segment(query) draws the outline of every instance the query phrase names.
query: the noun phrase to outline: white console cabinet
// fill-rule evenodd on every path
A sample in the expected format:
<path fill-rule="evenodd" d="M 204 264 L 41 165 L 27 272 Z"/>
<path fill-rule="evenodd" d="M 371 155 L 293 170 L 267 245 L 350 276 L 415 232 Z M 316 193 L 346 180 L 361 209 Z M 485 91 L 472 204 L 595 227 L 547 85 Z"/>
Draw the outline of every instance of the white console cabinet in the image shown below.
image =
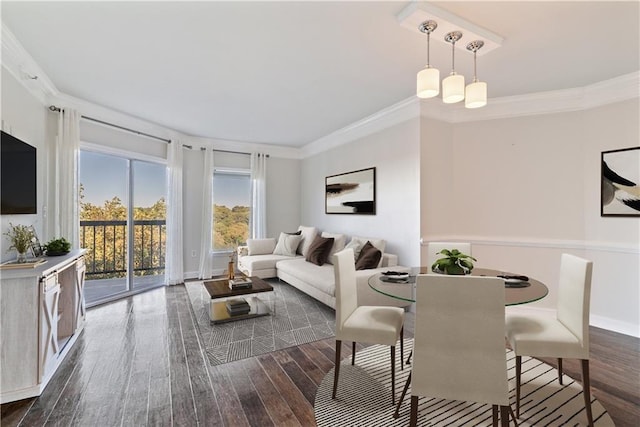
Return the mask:
<path fill-rule="evenodd" d="M 84 289 L 85 264 L 84 257 L 85 250 L 76 250 L 64 256 L 46 258 L 47 262 L 32 268 L 0 270 L 0 403 L 4 403 L 40 395 L 83 329 L 85 320 Z"/>

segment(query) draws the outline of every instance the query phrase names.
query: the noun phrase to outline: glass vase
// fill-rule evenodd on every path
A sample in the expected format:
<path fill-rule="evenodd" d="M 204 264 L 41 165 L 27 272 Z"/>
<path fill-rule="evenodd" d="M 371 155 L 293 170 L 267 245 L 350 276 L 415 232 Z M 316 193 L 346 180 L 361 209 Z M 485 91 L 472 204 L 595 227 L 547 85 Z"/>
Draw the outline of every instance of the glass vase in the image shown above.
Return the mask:
<path fill-rule="evenodd" d="M 18 252 L 16 262 L 19 263 L 26 263 L 27 261 L 27 251 L 23 251 L 25 252 Z"/>

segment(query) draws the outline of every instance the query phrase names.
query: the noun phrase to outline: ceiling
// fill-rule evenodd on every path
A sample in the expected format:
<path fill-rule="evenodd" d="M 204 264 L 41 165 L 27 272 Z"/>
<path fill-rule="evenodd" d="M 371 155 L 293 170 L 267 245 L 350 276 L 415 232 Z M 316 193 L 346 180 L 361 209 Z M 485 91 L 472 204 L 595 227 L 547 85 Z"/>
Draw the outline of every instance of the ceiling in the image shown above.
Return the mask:
<path fill-rule="evenodd" d="M 330 2 L 326 1 L 280 2 L 21 2 L 1 1 L 2 20 L 61 92 L 194 136 L 300 147 L 415 94 L 415 75 L 426 62 L 426 36 L 402 27 L 395 16 L 410 2 Z M 478 58 L 478 77 L 489 84 L 489 98 L 581 87 L 640 70 L 640 10 L 638 1 L 502 2 L 464 2 L 437 2 L 433 4 L 505 38 L 500 48 Z M 431 62 L 445 77 L 450 70 L 450 47 L 443 43 L 431 43 Z M 458 51 L 455 68 L 469 80 L 472 75 L 472 54 Z M 436 32 L 431 37 L 444 37 Z"/>

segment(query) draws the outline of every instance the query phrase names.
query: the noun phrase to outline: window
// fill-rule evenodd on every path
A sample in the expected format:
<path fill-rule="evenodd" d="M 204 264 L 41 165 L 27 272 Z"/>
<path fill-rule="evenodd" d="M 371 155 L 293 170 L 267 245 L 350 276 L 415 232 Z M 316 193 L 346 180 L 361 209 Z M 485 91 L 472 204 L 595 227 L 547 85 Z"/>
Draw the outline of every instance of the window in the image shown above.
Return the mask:
<path fill-rule="evenodd" d="M 250 204 L 251 187 L 249 170 L 223 170 L 215 169 L 213 180 L 213 201 L 214 205 L 213 216 L 213 250 L 220 250 L 234 249 L 239 245 L 244 244 L 249 237 Z"/>

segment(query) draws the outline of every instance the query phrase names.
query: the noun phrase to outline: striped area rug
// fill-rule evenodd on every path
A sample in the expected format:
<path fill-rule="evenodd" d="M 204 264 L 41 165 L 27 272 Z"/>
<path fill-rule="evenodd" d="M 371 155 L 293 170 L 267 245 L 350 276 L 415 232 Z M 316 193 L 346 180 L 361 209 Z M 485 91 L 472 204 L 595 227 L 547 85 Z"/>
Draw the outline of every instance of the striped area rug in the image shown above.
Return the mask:
<path fill-rule="evenodd" d="M 395 408 L 391 405 L 390 384 L 389 347 L 376 345 L 362 350 L 356 355 L 356 366 L 352 366 L 350 357 L 344 359 L 341 365 L 337 399 L 331 399 L 333 383 L 333 369 L 325 376 L 318 390 L 314 407 L 318 427 L 352 426 L 407 426 L 409 422 L 410 402 L 410 391 L 405 398 L 398 419 L 391 417 Z M 522 374 L 520 426 L 587 426 L 581 384 L 564 375 L 562 387 L 558 382 L 556 369 L 533 358 L 523 357 Z M 490 405 L 421 397 L 419 401 L 419 413 L 418 426 L 492 426 L 492 409 Z M 593 398 L 592 405 L 595 427 L 614 426 L 612 420 L 599 402 Z M 507 357 L 512 406 L 515 412 L 515 354 L 507 349 Z M 399 397 L 411 367 L 406 365 L 403 371 L 399 369 L 400 361 L 398 353 L 396 376 L 396 392 Z M 411 350 L 412 340 L 408 339 L 405 343 L 405 355 Z"/>

